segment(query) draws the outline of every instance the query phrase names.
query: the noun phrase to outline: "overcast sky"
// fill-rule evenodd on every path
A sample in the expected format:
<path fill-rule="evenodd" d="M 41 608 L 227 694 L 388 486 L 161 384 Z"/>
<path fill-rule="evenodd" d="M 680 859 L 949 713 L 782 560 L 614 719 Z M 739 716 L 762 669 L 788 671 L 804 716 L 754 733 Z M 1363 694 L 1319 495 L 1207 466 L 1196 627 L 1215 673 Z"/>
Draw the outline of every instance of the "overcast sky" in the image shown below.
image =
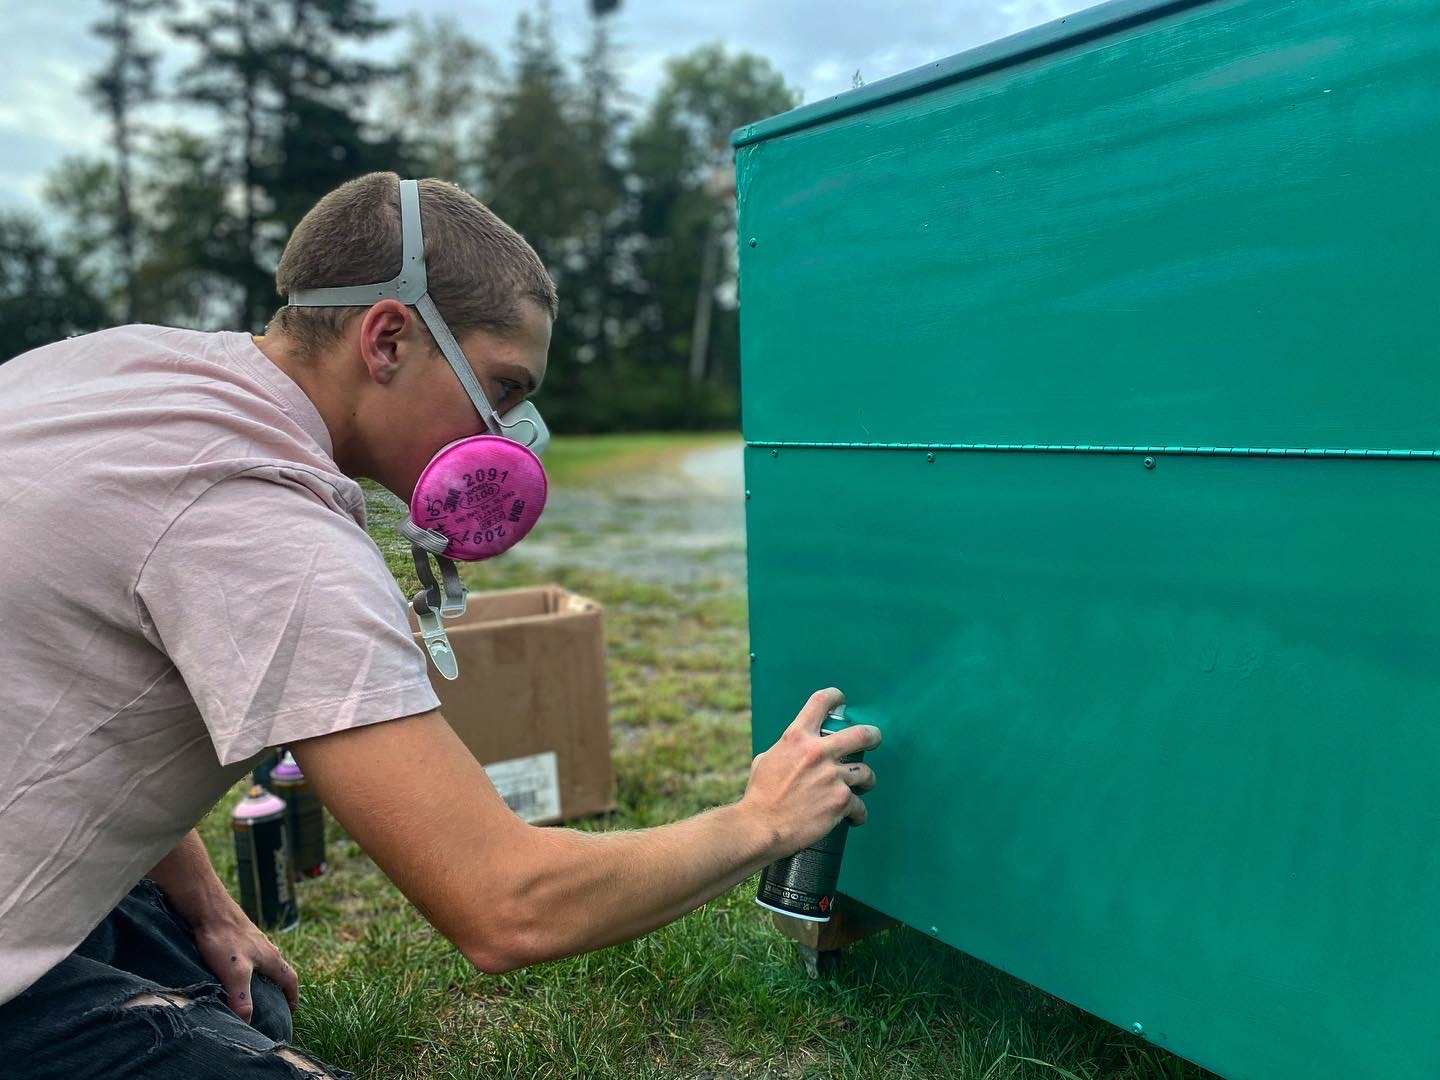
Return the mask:
<path fill-rule="evenodd" d="M 857 0 L 625 0 L 610 24 L 620 51 L 626 89 L 646 99 L 661 79 L 665 59 L 712 41 L 765 55 L 809 103 L 849 89 L 855 70 L 869 83 L 1090 6 L 1088 0 L 932 0 L 926 4 Z M 103 14 L 101 0 L 0 0 L 8 57 L 0 69 L 0 209 L 37 208 L 44 177 L 67 154 L 104 152 L 105 123 L 81 94 L 82 83 L 104 62 L 105 46 L 88 28 Z M 506 56 L 518 12 L 534 8 L 534 0 L 378 0 L 381 14 L 398 18 L 410 14 L 455 16 L 470 34 Z M 583 46 L 589 0 L 552 0 L 561 47 L 573 55 Z M 186 59 L 184 49 L 171 45 L 167 67 Z M 384 52 L 404 39 L 398 31 L 378 46 Z"/>

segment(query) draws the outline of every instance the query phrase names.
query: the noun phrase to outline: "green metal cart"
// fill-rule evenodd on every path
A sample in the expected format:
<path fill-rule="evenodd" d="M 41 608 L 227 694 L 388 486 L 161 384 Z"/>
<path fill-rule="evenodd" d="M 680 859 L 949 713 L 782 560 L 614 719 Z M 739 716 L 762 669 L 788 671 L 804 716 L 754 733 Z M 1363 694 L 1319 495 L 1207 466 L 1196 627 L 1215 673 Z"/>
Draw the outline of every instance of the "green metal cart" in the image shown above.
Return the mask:
<path fill-rule="evenodd" d="M 1194 0 L 1116 3 L 736 132 L 755 746 L 769 745 L 812 689 L 839 684 L 853 719 L 883 728 L 869 825 L 850 836 L 841 892 L 1232 1078 L 1440 1078 L 1440 233 L 1440 4 L 1433 0 Z"/>

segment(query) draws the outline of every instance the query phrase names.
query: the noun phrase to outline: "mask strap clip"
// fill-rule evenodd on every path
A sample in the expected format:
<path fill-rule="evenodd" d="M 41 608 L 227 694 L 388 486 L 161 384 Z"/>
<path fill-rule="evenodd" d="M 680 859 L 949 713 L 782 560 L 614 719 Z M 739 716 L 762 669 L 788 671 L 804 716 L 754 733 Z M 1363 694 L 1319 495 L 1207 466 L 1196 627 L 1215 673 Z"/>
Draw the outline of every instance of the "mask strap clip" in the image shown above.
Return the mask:
<path fill-rule="evenodd" d="M 458 678 L 458 665 L 437 611 L 428 608 L 421 610 L 424 591 L 417 594 L 414 601 L 416 614 L 421 630 L 422 639 L 428 653 L 438 672 L 446 679 L 452 681 Z"/>
<path fill-rule="evenodd" d="M 464 614 L 467 606 L 467 593 L 454 562 L 435 550 L 433 541 L 423 544 L 414 533 L 427 533 L 444 541 L 443 535 L 416 527 L 413 531 L 402 529 L 412 541 L 412 555 L 418 578 L 424 588 L 414 596 L 412 602 L 427 651 L 440 674 L 449 681 L 458 678 L 458 665 L 440 617 L 454 618 Z M 432 554 L 441 571 L 441 581 L 437 582 L 430 563 Z"/>

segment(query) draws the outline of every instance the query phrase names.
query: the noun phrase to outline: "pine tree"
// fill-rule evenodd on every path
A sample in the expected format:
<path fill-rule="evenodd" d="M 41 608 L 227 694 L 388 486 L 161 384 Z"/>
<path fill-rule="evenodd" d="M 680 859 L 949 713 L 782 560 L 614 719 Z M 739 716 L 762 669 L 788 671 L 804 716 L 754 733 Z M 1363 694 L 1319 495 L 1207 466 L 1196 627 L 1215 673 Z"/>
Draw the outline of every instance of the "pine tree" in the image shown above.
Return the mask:
<path fill-rule="evenodd" d="M 232 163 L 220 143 L 179 128 L 155 132 L 142 158 L 146 217 L 147 252 L 138 269 L 138 282 L 153 321 L 202 329 L 233 326 L 234 313 L 242 300 L 241 286 L 230 276 L 242 221 L 232 211 L 227 196 L 232 180 Z"/>
<path fill-rule="evenodd" d="M 97 329 L 107 322 L 106 308 L 70 257 L 56 250 L 45 237 L 39 222 L 25 215 L 0 212 L 0 362 L 64 337 Z"/>
<path fill-rule="evenodd" d="M 343 46 L 363 44 L 391 30 L 394 22 L 377 17 L 373 0 L 283 0 L 284 34 L 273 45 L 273 63 L 268 75 L 273 81 L 279 130 L 278 145 L 261 183 L 271 208 L 270 223 L 278 240 L 283 238 L 318 199 L 346 180 L 376 170 L 394 170 L 408 175 L 410 162 L 398 135 L 371 133 L 362 115 L 370 93 L 394 76 L 395 69 L 345 55 Z"/>
<path fill-rule="evenodd" d="M 374 137 L 361 115 L 368 92 L 389 77 L 389 69 L 347 56 L 345 46 L 365 42 L 388 31 L 390 23 L 375 16 L 373 0 L 208 0 L 198 17 L 174 24 L 176 34 L 195 43 L 202 54 L 180 79 L 182 98 L 214 108 L 222 115 L 227 143 L 235 148 L 229 166 L 240 204 L 236 228 L 226 230 L 230 248 L 219 258 L 238 293 L 234 321 L 246 329 L 258 329 L 275 306 L 273 268 L 290 230 L 315 201 L 347 179 L 376 169 L 410 170 L 396 136 Z"/>
<path fill-rule="evenodd" d="M 139 306 L 137 291 L 137 224 L 133 192 L 136 121 L 136 111 L 156 98 L 154 71 L 156 53 L 140 44 L 140 19 L 158 6 L 159 0 L 104 0 L 109 10 L 108 17 L 94 24 L 91 29 L 112 46 L 109 61 L 86 85 L 87 94 L 102 108 L 110 123 L 114 162 L 113 230 L 122 286 L 121 314 L 124 322 L 135 322 Z"/>
<path fill-rule="evenodd" d="M 215 109 L 222 118 L 222 140 L 228 148 L 228 168 L 240 202 L 235 229 L 226 230 L 231 243 L 221 257 L 224 275 L 236 285 L 239 297 L 232 318 L 237 328 L 258 329 L 274 287 L 263 264 L 260 237 L 262 218 L 269 208 L 263 204 L 262 181 L 274 167 L 279 125 L 273 90 L 275 58 L 272 49 L 276 32 L 277 0 L 205 0 L 197 16 L 172 23 L 173 33 L 197 46 L 201 55 L 179 75 L 179 98 Z"/>
<path fill-rule="evenodd" d="M 619 160 L 618 134 L 628 122 L 607 20 L 597 16 L 592 18 L 590 43 L 580 62 L 581 78 L 576 105 L 576 134 L 582 153 L 568 179 L 578 190 L 576 227 L 580 259 L 570 276 L 569 298 L 575 330 L 583 356 L 600 378 L 614 381 L 622 377 L 615 364 L 616 351 L 624 345 L 625 331 L 619 297 L 625 275 L 623 246 L 628 229 L 628 205 L 624 171 Z"/>
<path fill-rule="evenodd" d="M 483 151 L 484 181 L 481 197 L 534 247 L 561 291 L 561 311 L 553 329 L 545 402 L 546 413 L 562 429 L 576 430 L 584 426 L 593 349 L 588 349 L 572 287 L 584 272 L 586 256 L 581 224 L 593 196 L 587 189 L 593 171 L 586 166 L 587 146 L 577 119 L 576 92 L 557 52 L 548 4 L 542 4 L 535 15 L 522 14 L 517 21 L 512 71 L 494 105 L 491 127 Z"/>
<path fill-rule="evenodd" d="M 562 273 L 571 252 L 565 251 L 565 240 L 576 214 L 575 190 L 568 180 L 577 158 L 579 135 L 570 115 L 574 91 L 558 55 L 548 3 L 542 3 L 536 15 L 521 14 L 517 21 L 512 75 L 497 98 L 484 152 L 484 197 L 507 222 L 528 238 L 554 273 Z"/>

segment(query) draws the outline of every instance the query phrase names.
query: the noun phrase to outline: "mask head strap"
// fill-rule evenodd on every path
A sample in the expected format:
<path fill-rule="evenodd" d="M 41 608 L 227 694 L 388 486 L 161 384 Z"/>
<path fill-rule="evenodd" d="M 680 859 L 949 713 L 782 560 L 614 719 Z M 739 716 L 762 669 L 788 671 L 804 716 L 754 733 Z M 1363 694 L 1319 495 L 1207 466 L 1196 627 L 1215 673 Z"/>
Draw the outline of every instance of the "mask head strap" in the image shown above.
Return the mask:
<path fill-rule="evenodd" d="M 399 273 L 388 281 L 367 285 L 297 290 L 288 296 L 288 305 L 298 307 L 369 306 L 385 299 L 393 299 L 415 308 L 453 370 L 484 424 L 493 434 L 504 435 L 505 429 L 454 337 L 429 295 L 421 219 L 418 180 L 406 179 L 399 182 L 402 242 L 401 267 Z"/>

